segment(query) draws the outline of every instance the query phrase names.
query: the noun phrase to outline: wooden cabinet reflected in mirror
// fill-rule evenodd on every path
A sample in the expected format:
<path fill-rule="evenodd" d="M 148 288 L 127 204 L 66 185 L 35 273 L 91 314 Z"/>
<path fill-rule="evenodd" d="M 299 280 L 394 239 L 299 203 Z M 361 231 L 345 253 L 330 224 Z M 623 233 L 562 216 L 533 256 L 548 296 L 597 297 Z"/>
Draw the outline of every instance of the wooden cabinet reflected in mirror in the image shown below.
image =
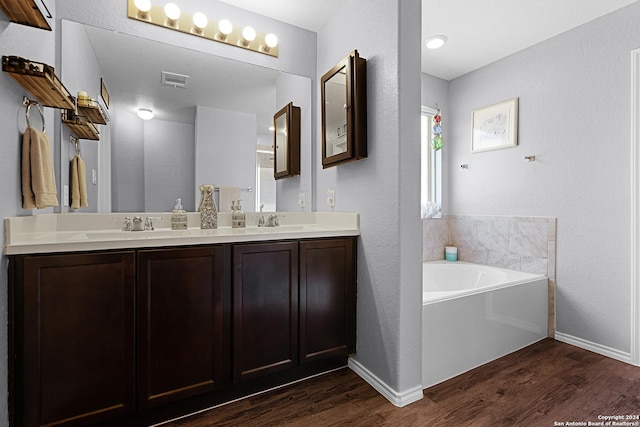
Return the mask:
<path fill-rule="evenodd" d="M 345 58 L 322 77 L 321 82 L 322 127 L 322 163 L 324 169 L 339 164 L 367 157 L 366 116 L 366 60 L 360 57 L 356 49 L 350 55 Z"/>
<path fill-rule="evenodd" d="M 300 146 L 301 120 L 300 107 L 293 106 L 293 103 L 289 103 L 274 115 L 274 178 L 277 179 L 295 176 L 300 174 Z"/>

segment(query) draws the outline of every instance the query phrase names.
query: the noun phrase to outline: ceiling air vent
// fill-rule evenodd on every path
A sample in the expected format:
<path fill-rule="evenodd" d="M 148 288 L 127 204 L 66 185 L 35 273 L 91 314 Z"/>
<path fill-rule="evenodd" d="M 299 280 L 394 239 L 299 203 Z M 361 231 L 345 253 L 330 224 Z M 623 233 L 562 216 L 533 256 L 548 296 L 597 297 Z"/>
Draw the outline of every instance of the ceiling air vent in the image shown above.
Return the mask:
<path fill-rule="evenodd" d="M 162 74 L 162 85 L 167 86 L 183 88 L 187 88 L 189 76 L 180 74 L 163 71 Z"/>

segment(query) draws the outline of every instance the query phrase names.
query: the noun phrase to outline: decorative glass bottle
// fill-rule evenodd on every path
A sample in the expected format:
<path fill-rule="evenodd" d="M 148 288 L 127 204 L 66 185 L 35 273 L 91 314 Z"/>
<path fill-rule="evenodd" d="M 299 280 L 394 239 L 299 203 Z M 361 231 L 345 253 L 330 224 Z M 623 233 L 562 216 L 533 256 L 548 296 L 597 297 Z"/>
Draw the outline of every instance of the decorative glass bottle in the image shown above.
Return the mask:
<path fill-rule="evenodd" d="M 201 216 L 201 229 L 217 229 L 217 208 L 213 197 L 214 189 L 214 185 L 208 184 L 204 184 L 200 186 L 201 196 L 201 201 L 198 210 Z"/>

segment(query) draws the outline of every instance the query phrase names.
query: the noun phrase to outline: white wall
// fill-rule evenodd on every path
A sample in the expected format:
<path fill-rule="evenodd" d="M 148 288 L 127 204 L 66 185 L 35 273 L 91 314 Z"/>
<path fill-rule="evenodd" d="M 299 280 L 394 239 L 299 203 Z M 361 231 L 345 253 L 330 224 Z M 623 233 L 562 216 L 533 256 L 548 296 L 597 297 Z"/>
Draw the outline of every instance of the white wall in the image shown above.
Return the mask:
<path fill-rule="evenodd" d="M 51 208 L 38 211 L 22 210 L 20 175 L 20 166 L 22 134 L 26 127 L 25 110 L 21 103 L 22 97 L 29 94 L 6 73 L 0 73 L 0 128 L 3 136 L 0 145 L 0 217 L 28 215 L 32 213 L 53 212 Z M 16 55 L 39 62 L 55 65 L 55 33 L 16 24 L 10 23 L 0 11 L 0 52 L 4 55 Z M 5 296 L 0 304 L 0 383 L 6 385 L 0 388 L 0 403 L 8 401 L 7 389 L 8 377 L 7 354 L 7 310 L 8 258 L 3 255 L 0 259 L 0 293 Z M 47 133 L 53 145 L 56 126 L 57 109 L 45 108 L 45 119 L 47 123 Z M 8 425 L 8 408 L 5 402 L 0 405 L 0 425 Z M 54 150 L 54 164 L 57 172 L 60 168 L 59 151 Z M 55 17 L 55 0 L 48 0 L 47 3 Z M 50 23 L 55 31 L 55 21 Z M 4 226 L 1 232 L 4 242 Z M 60 186 L 58 181 L 58 191 Z"/>
<path fill-rule="evenodd" d="M 450 117 L 448 214 L 557 216 L 557 332 L 626 353 L 630 351 L 630 84 L 630 52 L 640 46 L 640 2 L 629 6 L 450 82 L 449 113 Z M 515 148 L 470 154 L 470 117 L 472 110 L 513 97 L 519 97 L 519 145 Z M 525 155 L 536 155 L 536 161 L 529 163 L 524 161 Z M 459 169 L 461 163 L 469 163 L 468 171 Z"/>
<path fill-rule="evenodd" d="M 199 205 L 200 197 L 199 185 L 204 184 L 212 184 L 216 187 L 238 187 L 242 188 L 255 187 L 256 175 L 257 120 L 255 115 L 241 113 L 201 106 L 197 106 L 196 112 L 195 139 L 195 185 L 194 190 L 197 196 L 195 200 Z M 255 211 L 254 193 L 240 190 L 240 195 L 243 211 Z M 219 210 L 229 210 L 230 206 L 217 206 Z"/>
<path fill-rule="evenodd" d="M 318 79 L 355 48 L 367 61 L 368 158 L 324 170 L 318 166 L 321 158 L 320 129 L 316 132 L 315 163 L 317 170 L 314 181 L 317 210 L 327 210 L 326 192 L 330 187 L 336 190 L 336 211 L 352 211 L 360 213 L 361 238 L 358 247 L 358 297 L 356 362 L 385 384 L 389 391 L 401 400 L 420 386 L 421 378 L 421 240 L 419 211 L 420 147 L 420 86 L 420 0 L 351 0 L 344 5 L 318 34 Z M 315 123 L 321 123 L 319 108 Z M 316 89 L 319 98 L 319 85 Z"/>

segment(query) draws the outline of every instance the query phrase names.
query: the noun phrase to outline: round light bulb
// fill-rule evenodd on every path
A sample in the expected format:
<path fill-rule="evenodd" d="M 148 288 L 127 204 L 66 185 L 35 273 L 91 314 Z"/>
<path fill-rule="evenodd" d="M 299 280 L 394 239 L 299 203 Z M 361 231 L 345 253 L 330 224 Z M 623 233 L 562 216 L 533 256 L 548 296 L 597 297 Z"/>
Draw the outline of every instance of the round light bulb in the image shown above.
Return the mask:
<path fill-rule="evenodd" d="M 151 7 L 151 1 L 149 0 L 134 0 L 135 7 L 141 12 L 145 13 L 150 11 Z"/>
<path fill-rule="evenodd" d="M 265 36 L 265 43 L 269 48 L 273 48 L 277 46 L 278 42 L 277 36 L 271 33 L 270 33 Z"/>
<path fill-rule="evenodd" d="M 248 26 L 243 29 L 242 34 L 243 38 L 247 41 L 250 42 L 254 40 L 256 36 L 256 32 L 253 28 Z"/>
<path fill-rule="evenodd" d="M 427 39 L 426 42 L 426 47 L 429 49 L 437 49 L 443 46 L 447 41 L 448 40 L 446 36 L 442 35 L 437 35 L 439 36 L 434 36 Z"/>
<path fill-rule="evenodd" d="M 193 16 L 193 23 L 195 27 L 202 30 L 203 29 L 207 27 L 208 23 L 208 19 L 204 13 L 200 12 L 196 12 Z"/>
<path fill-rule="evenodd" d="M 233 27 L 230 21 L 226 19 L 221 19 L 218 24 L 218 28 L 221 34 L 228 35 L 232 32 Z"/>
<path fill-rule="evenodd" d="M 137 113 L 138 117 L 144 120 L 151 120 L 154 116 L 154 114 L 152 110 L 143 108 L 139 108 Z"/>
<path fill-rule="evenodd" d="M 167 3 L 164 8 L 165 15 L 171 20 L 176 20 L 180 18 L 181 12 L 178 6 L 174 3 Z"/>

